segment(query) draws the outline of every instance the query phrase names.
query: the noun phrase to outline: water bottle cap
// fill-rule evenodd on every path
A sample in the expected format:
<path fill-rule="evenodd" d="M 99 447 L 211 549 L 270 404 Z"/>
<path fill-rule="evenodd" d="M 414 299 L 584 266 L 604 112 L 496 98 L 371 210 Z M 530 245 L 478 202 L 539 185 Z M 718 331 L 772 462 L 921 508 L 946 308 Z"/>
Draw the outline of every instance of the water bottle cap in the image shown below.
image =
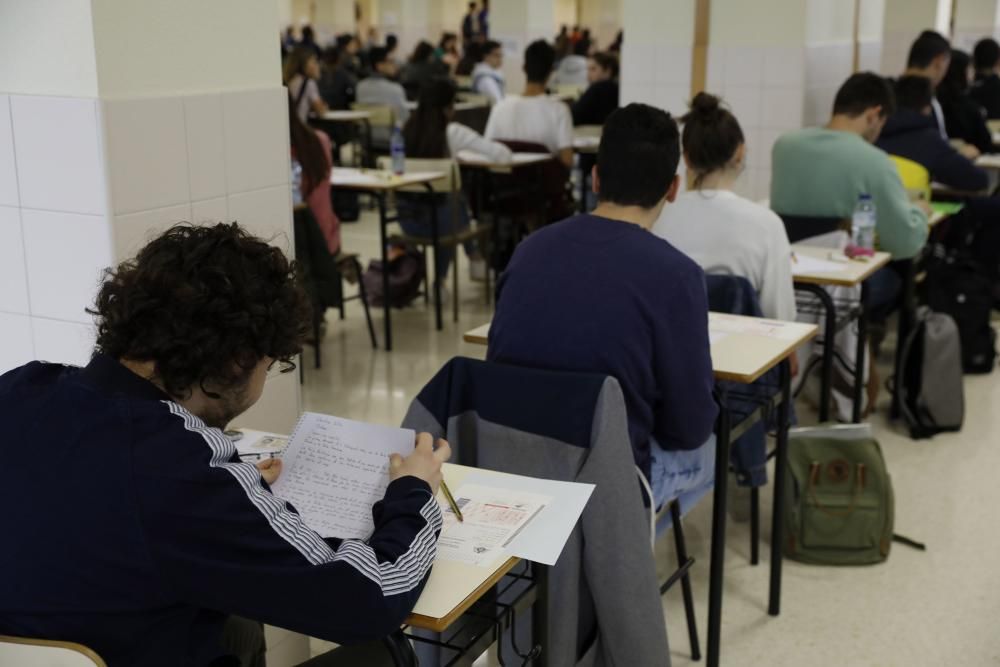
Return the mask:
<path fill-rule="evenodd" d="M 862 193 L 861 195 L 860 193 L 859 199 L 864 200 L 871 200 L 872 196 L 871 195 L 866 193 Z"/>

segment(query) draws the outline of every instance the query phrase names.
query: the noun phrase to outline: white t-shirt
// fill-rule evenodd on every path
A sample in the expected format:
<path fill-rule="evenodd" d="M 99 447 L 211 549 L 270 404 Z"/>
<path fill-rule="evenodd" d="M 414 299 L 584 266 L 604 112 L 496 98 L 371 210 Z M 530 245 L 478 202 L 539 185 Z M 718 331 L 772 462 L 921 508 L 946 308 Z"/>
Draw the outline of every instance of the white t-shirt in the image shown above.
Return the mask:
<path fill-rule="evenodd" d="M 560 100 L 544 96 L 523 97 L 519 96 L 508 96 L 496 104 L 491 111 L 484 134 L 487 139 L 520 141 L 537 143 L 545 146 L 552 154 L 564 148 L 571 148 L 573 143 L 573 125 L 569 106 Z"/>
<path fill-rule="evenodd" d="M 487 139 L 469 127 L 452 121 L 447 127 L 446 132 L 449 151 L 452 156 L 456 156 L 461 150 L 469 150 L 484 156 L 494 163 L 506 163 L 512 160 L 512 152 L 507 146 Z"/>
<path fill-rule="evenodd" d="M 296 75 L 289 81 L 288 88 L 293 100 L 298 100 L 298 105 L 296 110 L 301 120 L 305 123 L 313 106 L 313 102 L 321 98 L 317 82 L 312 79 L 305 79 L 306 85 L 305 89 L 300 99 L 299 95 L 304 78 L 300 75 Z"/>
<path fill-rule="evenodd" d="M 778 215 L 766 208 L 727 190 L 703 190 L 683 192 L 673 204 L 668 203 L 653 228 L 654 232 L 694 260 L 709 274 L 725 274 L 745 277 L 757 291 L 763 316 L 791 322 L 797 318 L 791 266 L 791 250 L 784 226 Z"/>

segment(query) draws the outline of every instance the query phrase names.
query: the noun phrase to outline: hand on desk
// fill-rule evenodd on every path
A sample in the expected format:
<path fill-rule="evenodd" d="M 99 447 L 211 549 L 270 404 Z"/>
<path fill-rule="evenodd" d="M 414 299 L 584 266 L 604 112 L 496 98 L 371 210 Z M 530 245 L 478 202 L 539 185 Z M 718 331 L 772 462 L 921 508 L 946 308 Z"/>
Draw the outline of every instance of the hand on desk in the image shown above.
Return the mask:
<path fill-rule="evenodd" d="M 258 461 L 255 465 L 268 485 L 273 485 L 278 478 L 282 468 L 281 460 L 277 458 L 271 458 Z"/>
<path fill-rule="evenodd" d="M 930 203 L 924 199 L 920 199 L 915 202 L 918 208 L 920 208 L 928 217 L 933 214 L 933 209 Z"/>
<path fill-rule="evenodd" d="M 448 442 L 440 438 L 435 449 L 433 437 L 428 433 L 420 433 L 417 437 L 414 452 L 405 458 L 397 454 L 393 454 L 390 458 L 390 479 L 393 481 L 405 476 L 413 476 L 425 481 L 430 485 L 432 493 L 436 494 L 443 478 L 442 471 L 442 464 L 450 458 L 451 450 Z"/>
<path fill-rule="evenodd" d="M 973 160 L 977 159 L 981 154 L 977 147 L 971 144 L 966 143 L 961 146 L 958 150 L 958 152 L 968 159 Z"/>

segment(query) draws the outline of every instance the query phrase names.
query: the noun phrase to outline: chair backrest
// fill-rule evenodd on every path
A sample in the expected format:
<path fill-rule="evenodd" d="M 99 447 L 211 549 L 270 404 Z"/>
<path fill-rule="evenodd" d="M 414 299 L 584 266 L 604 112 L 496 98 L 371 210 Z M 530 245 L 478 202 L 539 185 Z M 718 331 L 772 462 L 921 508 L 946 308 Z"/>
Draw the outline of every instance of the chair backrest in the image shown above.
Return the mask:
<path fill-rule="evenodd" d="M 372 128 L 379 128 L 383 127 L 391 129 L 395 124 L 395 114 L 392 106 L 377 104 L 369 104 L 353 102 L 350 107 L 355 110 L 369 111 L 372 115 L 369 120 L 369 122 Z"/>
<path fill-rule="evenodd" d="M 446 175 L 429 183 L 435 193 L 442 194 L 461 192 L 461 182 L 460 171 L 454 159 L 450 158 L 431 159 L 427 158 L 406 158 L 405 165 L 405 173 L 418 172 L 442 172 Z M 427 189 L 423 184 L 399 188 L 396 192 L 426 193 Z M 381 155 L 378 159 L 378 168 L 385 170 L 392 170 L 391 157 Z"/>
<path fill-rule="evenodd" d="M 578 98 L 586 88 L 586 85 L 576 84 L 558 84 L 556 87 L 556 94 L 562 97 L 566 97 L 574 100 Z"/>
<path fill-rule="evenodd" d="M 467 93 L 459 93 L 457 97 L 459 101 L 476 104 L 489 107 L 492 103 L 492 98 L 487 95 L 471 92 Z"/>
<path fill-rule="evenodd" d="M 922 165 L 907 158 L 895 155 L 889 155 L 899 173 L 901 180 L 911 199 L 916 200 L 921 199 L 930 202 L 931 194 L 931 180 L 929 170 Z"/>
<path fill-rule="evenodd" d="M 759 297 L 749 280 L 741 276 L 717 274 L 706 274 L 706 285 L 709 307 L 711 311 L 745 316 L 762 317 L 762 312 L 759 302 Z"/>
<path fill-rule="evenodd" d="M 330 254 L 323 234 L 309 208 L 305 206 L 295 208 L 293 212 L 293 225 L 295 256 L 303 275 L 303 285 L 313 304 L 320 317 L 327 307 L 336 307 L 340 305 L 343 297 L 341 276 L 334 257 Z"/>
<path fill-rule="evenodd" d="M 600 138 L 603 131 L 603 125 L 578 125 L 580 126 L 575 126 L 573 131 L 575 136 L 580 137 L 595 137 Z"/>
<path fill-rule="evenodd" d="M 849 232 L 851 223 L 849 219 L 835 217 L 790 215 L 778 212 L 784 224 L 790 243 L 796 243 L 814 237 L 839 232 Z"/>
<path fill-rule="evenodd" d="M 83 645 L 69 642 L 13 637 L 0 635 L 0 664 L 21 667 L 106 667 L 106 663 L 92 650 Z"/>
<path fill-rule="evenodd" d="M 494 181 L 499 188 L 528 193 L 540 189 L 544 202 L 544 210 L 540 210 L 537 199 L 522 198 L 518 200 L 509 199 L 507 203 L 499 207 L 499 213 L 515 218 L 535 215 L 541 211 L 545 222 L 554 222 L 573 215 L 572 193 L 568 190 L 570 171 L 560 160 L 553 159 L 538 164 L 537 166 L 518 169 L 507 175 L 494 175 Z M 500 139 L 500 143 L 506 144 L 514 153 L 550 153 L 549 149 L 543 145 L 532 142 Z"/>

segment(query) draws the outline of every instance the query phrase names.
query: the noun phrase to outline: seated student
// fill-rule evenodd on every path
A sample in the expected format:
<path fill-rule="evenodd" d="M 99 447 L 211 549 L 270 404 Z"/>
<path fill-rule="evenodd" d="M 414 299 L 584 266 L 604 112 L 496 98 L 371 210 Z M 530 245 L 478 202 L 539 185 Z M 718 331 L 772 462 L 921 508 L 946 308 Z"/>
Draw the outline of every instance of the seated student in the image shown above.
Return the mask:
<path fill-rule="evenodd" d="M 571 106 L 574 125 L 602 125 L 608 116 L 619 107 L 619 85 L 618 81 L 619 65 L 617 56 L 609 52 L 599 52 L 592 55 L 588 63 L 587 77 L 590 84 L 577 101 Z"/>
<path fill-rule="evenodd" d="M 569 108 L 565 103 L 546 94 L 546 85 L 552 70 L 555 54 L 553 47 L 543 40 L 537 40 L 526 48 L 524 58 L 524 70 L 527 80 L 522 96 L 513 96 L 503 100 L 492 108 L 484 134 L 489 140 L 530 142 L 542 145 L 559 158 L 568 169 L 573 165 L 573 125 Z"/>
<path fill-rule="evenodd" d="M 478 42 L 474 41 L 472 42 L 466 42 L 463 46 L 463 54 L 455 68 L 455 75 L 471 77 L 473 71 L 475 67 L 484 58 L 482 53 L 483 45 Z"/>
<path fill-rule="evenodd" d="M 566 55 L 560 59 L 551 80 L 552 85 L 575 85 L 584 86 L 588 80 L 588 57 L 590 44 L 581 40 L 572 46 L 572 52 Z"/>
<path fill-rule="evenodd" d="M 358 83 L 356 89 L 356 100 L 360 104 L 388 106 L 392 108 L 395 122 L 400 125 L 404 124 L 409 116 L 409 111 L 406 105 L 407 100 L 404 88 L 393 80 L 398 72 L 395 62 L 390 60 L 386 48 L 375 47 L 370 50 L 369 56 L 373 70 L 372 74 Z M 372 143 L 382 148 L 388 146 L 391 129 L 384 127 L 373 127 L 372 132 Z"/>
<path fill-rule="evenodd" d="M 991 153 L 993 148 L 992 137 L 986 123 L 984 110 L 970 94 L 970 85 L 974 74 L 969 54 L 953 48 L 948 70 L 942 82 L 937 86 L 936 95 L 944 116 L 948 136 L 953 140 L 960 140 L 975 147 L 981 153 Z"/>
<path fill-rule="evenodd" d="M 319 82 L 319 93 L 330 109 L 347 110 L 355 100 L 355 88 L 357 84 L 357 78 L 349 70 L 346 54 L 342 54 L 339 48 L 332 46 L 324 50 L 322 73 Z"/>
<path fill-rule="evenodd" d="M 951 49 L 949 41 L 939 33 L 925 29 L 912 44 L 908 55 L 907 66 L 903 75 L 919 75 L 930 79 L 933 90 L 937 88 L 946 75 L 950 63 Z M 932 103 L 933 111 L 933 117 L 943 139 L 948 139 L 943 112 L 938 101 L 935 97 Z"/>
<path fill-rule="evenodd" d="M 416 99 L 422 87 L 432 78 L 447 75 L 449 69 L 443 63 L 435 59 L 433 46 L 428 41 L 420 41 L 415 48 L 408 61 L 400 73 L 400 81 L 410 99 Z"/>
<path fill-rule="evenodd" d="M 445 158 L 455 156 L 459 151 L 468 150 L 484 155 L 494 162 L 509 162 L 513 155 L 506 146 L 486 139 L 467 126 L 452 121 L 456 94 L 455 85 L 445 77 L 429 81 L 421 91 L 418 106 L 402 130 L 409 158 Z M 427 216 L 426 196 L 415 196 L 399 192 L 397 199 L 400 224 L 406 233 L 430 238 L 431 226 Z M 438 234 L 445 235 L 456 232 L 452 215 L 452 200 L 443 196 L 437 207 Z M 466 253 L 470 260 L 470 277 L 475 280 L 485 279 L 486 264 L 474 241 L 465 243 Z M 454 257 L 454 250 L 442 247 L 437 254 L 436 278 L 443 283 Z M 463 229 L 469 226 L 468 206 L 459 193 L 459 201 L 454 202 L 458 211 L 458 228 Z"/>
<path fill-rule="evenodd" d="M 985 109 L 987 118 L 991 120 L 1000 119 L 1000 76 L 998 72 L 1000 68 L 1000 45 L 993 38 L 987 38 L 979 41 L 975 46 L 973 53 L 975 68 L 975 80 L 970 92 L 971 96 Z"/>
<path fill-rule="evenodd" d="M 294 110 L 293 102 L 289 96 L 289 122 L 291 158 L 301 166 L 301 180 L 298 193 L 292 193 L 299 196 L 300 200 L 307 203 L 326 241 L 327 248 L 331 256 L 336 256 L 340 250 L 340 223 L 332 207 L 330 178 L 332 166 L 332 149 L 330 140 L 324 132 L 313 129 L 301 122 Z"/>
<path fill-rule="evenodd" d="M 223 632 L 232 613 L 340 643 L 374 641 L 394 631 L 414 606 L 431 567 L 442 516 L 434 496 L 449 449 L 443 440 L 435 452 L 431 436 L 422 433 L 411 456 L 392 459 L 385 498 L 374 506 L 375 531 L 367 541 L 324 539 L 304 524 L 293 507 L 272 495 L 269 487 L 281 473 L 280 460 L 243 464 L 222 429 L 260 399 L 268 376 L 292 370 L 312 318 L 293 263 L 279 250 L 233 225 L 175 226 L 140 250 L 137 257 L 107 271 L 92 312 L 97 321 L 96 351 L 86 368 L 34 361 L 0 376 L 0 414 L 6 433 L 1 445 L 4 462 L 25 474 L 8 475 L 0 489 L 0 501 L 19 510 L 5 522 L 5 548 L 0 550 L 0 634 L 80 642 L 97 652 L 111 666 L 220 665 L 263 664 L 263 637 L 259 623 L 236 623 L 246 640 L 238 647 Z"/>
<path fill-rule="evenodd" d="M 904 76 L 896 81 L 895 90 L 897 109 L 889 118 L 875 145 L 889 154 L 907 158 L 925 167 L 930 173 L 931 180 L 958 190 L 977 191 L 985 189 L 989 182 L 987 173 L 957 151 L 941 137 L 931 114 L 931 100 L 933 96 L 929 79 L 921 76 Z M 876 203 L 877 216 L 881 213 Z"/>
<path fill-rule="evenodd" d="M 796 130 L 783 135 L 773 146 L 770 208 L 780 214 L 808 216 L 851 218 L 860 194 L 871 194 L 875 205 L 880 249 L 891 253 L 895 259 L 910 259 L 922 249 L 927 238 L 929 206 L 923 202 L 912 202 L 900 179 L 897 168 L 885 153 L 872 145 L 895 106 L 894 94 L 888 82 L 874 73 L 862 72 L 850 76 L 836 93 L 831 120 L 825 127 Z M 877 319 L 897 301 L 902 282 L 898 275 L 887 268 L 875 273 L 869 280 L 869 304 Z"/>
<path fill-rule="evenodd" d="M 494 105 L 505 97 L 505 79 L 501 69 L 503 61 L 503 50 L 501 45 L 494 41 L 487 41 L 479 48 L 480 58 L 471 71 L 471 88 L 473 92 L 487 96 Z"/>
<path fill-rule="evenodd" d="M 666 206 L 652 231 L 695 260 L 708 273 L 730 274 L 747 278 L 759 296 L 764 317 L 788 321 L 796 320 L 796 305 L 791 270 L 791 248 L 781 219 L 771 210 L 734 193 L 733 186 L 746 165 L 746 145 L 741 127 L 731 112 L 721 107 L 719 98 L 703 92 L 693 98 L 690 110 L 681 120 L 683 124 L 682 142 L 688 189 L 670 206 Z"/>
<path fill-rule="evenodd" d="M 600 203 L 592 214 L 582 214 L 538 230 L 521 242 L 499 282 L 496 311 L 489 334 L 488 359 L 493 362 L 558 370 L 601 373 L 616 377 L 623 390 L 635 463 L 651 482 L 656 507 L 679 495 L 683 510 L 712 483 L 714 460 L 713 428 L 717 412 L 709 347 L 704 274 L 695 262 L 649 231 L 665 204 L 674 200 L 678 189 L 679 138 L 676 123 L 667 113 L 646 105 L 632 104 L 611 114 L 604 128 L 592 181 Z"/>
<path fill-rule="evenodd" d="M 322 114 L 329 109 L 320 94 L 317 81 L 320 75 L 319 61 L 314 51 L 310 48 L 299 47 L 292 51 L 285 63 L 283 75 L 284 83 L 293 99 L 298 116 L 305 123 L 310 113 Z"/>
<path fill-rule="evenodd" d="M 452 32 L 444 32 L 438 46 L 434 51 L 434 58 L 445 65 L 449 71 L 457 65 L 459 59 L 457 43 L 457 35 Z"/>

